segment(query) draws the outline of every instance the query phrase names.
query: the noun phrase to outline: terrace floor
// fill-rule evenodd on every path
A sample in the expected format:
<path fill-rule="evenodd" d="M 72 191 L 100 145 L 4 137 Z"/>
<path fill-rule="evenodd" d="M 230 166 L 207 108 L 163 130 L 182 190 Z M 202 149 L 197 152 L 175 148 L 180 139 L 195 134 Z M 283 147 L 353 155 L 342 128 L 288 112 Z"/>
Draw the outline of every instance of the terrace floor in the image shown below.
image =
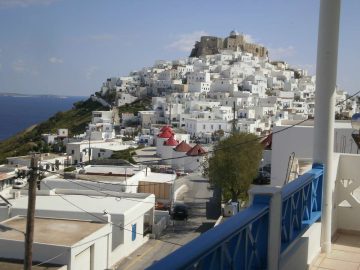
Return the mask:
<path fill-rule="evenodd" d="M 337 269 L 344 270 L 360 270 L 360 235 L 349 234 L 345 233 L 337 233 L 333 240 L 332 246 L 332 250 L 330 255 L 320 254 L 313 262 L 309 270 L 322 270 L 326 269 L 337 270 Z"/>

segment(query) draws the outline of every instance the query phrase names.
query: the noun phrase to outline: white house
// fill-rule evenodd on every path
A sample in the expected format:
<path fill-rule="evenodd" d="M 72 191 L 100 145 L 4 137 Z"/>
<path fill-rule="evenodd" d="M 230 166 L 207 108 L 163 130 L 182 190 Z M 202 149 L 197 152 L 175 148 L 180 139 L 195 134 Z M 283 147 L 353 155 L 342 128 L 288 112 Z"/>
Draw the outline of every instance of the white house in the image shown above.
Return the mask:
<path fill-rule="evenodd" d="M 93 111 L 92 114 L 92 121 L 90 121 L 94 124 L 101 123 L 112 123 L 113 119 L 113 112 L 111 111 Z"/>
<path fill-rule="evenodd" d="M 226 132 L 230 131 L 231 124 L 229 124 L 227 120 L 219 119 L 194 118 L 186 118 L 185 121 L 185 128 L 187 132 L 193 136 L 200 136 L 205 133 L 210 133 L 210 134 L 218 130 L 222 130 Z"/>
<path fill-rule="evenodd" d="M 202 165 L 204 161 L 205 156 L 207 153 L 207 152 L 201 145 L 197 144 L 195 146 L 186 153 L 187 158 L 185 159 L 184 164 L 184 170 L 190 172 L 198 171 L 202 171 Z"/>
<path fill-rule="evenodd" d="M 110 231 L 107 227 L 107 233 L 112 232 L 112 241 L 106 241 L 111 247 L 111 254 L 101 257 L 103 261 L 108 260 L 108 265 L 112 265 L 116 262 L 125 257 L 138 248 L 148 240 L 153 222 L 154 216 L 155 196 L 151 194 L 131 194 L 131 197 L 125 193 L 109 192 L 106 194 L 96 191 L 81 191 L 60 189 L 58 190 L 50 190 L 39 191 L 36 200 L 36 207 L 35 216 L 39 218 L 68 219 L 97 222 L 106 222 L 110 227 Z M 0 220 L 3 221 L 18 215 L 26 215 L 28 200 L 27 196 L 21 196 L 17 198 L 9 200 L 12 205 L 10 209 L 6 206 L 0 206 Z M 70 240 L 72 247 L 82 242 Z M 46 233 L 47 241 L 54 241 L 55 237 L 50 237 Z M 76 232 L 80 235 L 79 230 L 86 230 L 86 225 L 80 227 Z M 2 248 L 1 253 L 3 257 L 6 251 L 2 249 L 8 245 L 1 245 Z M 38 256 L 43 256 L 49 253 L 44 252 L 39 252 Z M 60 238 L 69 239 L 61 234 L 57 234 Z M 108 213 L 109 217 L 104 217 L 104 212 Z M 41 261 L 49 258 L 41 257 Z M 110 218 L 111 224 L 108 223 L 108 218 Z M 64 226 L 65 231 L 69 226 Z M 49 226 L 51 229 L 57 226 Z M 18 234 L 18 238 L 24 235 Z M 107 250 L 105 249 L 98 252 L 103 252 Z M 75 234 L 73 239 L 77 240 Z M 83 238 L 85 243 L 87 238 Z"/>
<path fill-rule="evenodd" d="M 114 139 L 110 141 L 85 141 L 68 143 L 66 146 L 67 155 L 71 156 L 72 164 L 76 164 L 84 162 L 95 159 L 104 158 L 110 157 L 113 151 L 118 151 L 128 149 L 131 145 L 121 143 L 123 141 Z M 92 149 L 98 149 L 93 152 Z"/>
<path fill-rule="evenodd" d="M 187 142 L 183 141 L 181 143 L 176 146 L 173 150 L 172 155 L 173 158 L 172 163 L 172 168 L 176 169 L 183 170 L 185 169 L 185 165 L 188 162 L 186 153 L 192 149 L 192 148 Z"/>
<path fill-rule="evenodd" d="M 128 93 L 127 93 L 122 92 L 118 94 L 117 101 L 117 106 L 123 106 L 123 105 L 132 103 L 137 100 L 137 97 L 134 96 Z"/>
<path fill-rule="evenodd" d="M 50 260 L 51 264 L 63 266 L 65 264 L 67 270 L 101 270 L 109 268 L 112 264 L 111 259 L 111 249 L 112 233 L 111 226 L 103 216 L 104 220 L 91 221 L 63 218 L 35 217 L 34 222 L 34 236 L 32 248 L 32 257 L 34 264 L 41 263 L 45 263 Z M 0 253 L 2 258 L 10 260 L 23 260 L 24 256 L 24 236 L 21 232 L 26 232 L 26 217 L 22 216 L 15 216 L 0 223 L 3 228 L 8 228 L 10 229 L 0 231 Z"/>
<path fill-rule="evenodd" d="M 155 124 L 156 122 L 156 111 L 152 111 L 154 110 L 150 111 L 139 111 L 138 114 L 140 123 L 142 128 L 150 128 L 152 124 Z"/>

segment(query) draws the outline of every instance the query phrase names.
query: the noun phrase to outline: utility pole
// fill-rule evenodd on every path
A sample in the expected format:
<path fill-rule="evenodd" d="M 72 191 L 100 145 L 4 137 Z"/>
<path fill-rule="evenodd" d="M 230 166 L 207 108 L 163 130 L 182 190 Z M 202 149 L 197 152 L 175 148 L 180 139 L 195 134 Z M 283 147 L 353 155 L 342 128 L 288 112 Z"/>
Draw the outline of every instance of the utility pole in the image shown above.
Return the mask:
<path fill-rule="evenodd" d="M 172 99 L 170 96 L 170 105 L 169 120 L 169 125 L 172 126 Z"/>
<path fill-rule="evenodd" d="M 89 138 L 88 153 L 88 161 L 90 166 L 91 160 L 91 149 L 90 145 L 91 139 L 91 135 L 92 133 L 90 129 L 89 132 Z"/>
<path fill-rule="evenodd" d="M 34 230 L 35 202 L 36 204 L 36 187 L 38 175 L 38 164 L 39 158 L 36 154 L 32 154 L 30 166 L 30 175 L 28 181 L 29 188 L 28 191 L 28 199 L 27 222 L 26 226 L 25 245 L 24 269 L 25 270 L 31 270 L 32 266 L 32 250 Z"/>
<path fill-rule="evenodd" d="M 233 114 L 232 129 L 232 133 L 235 134 L 236 130 L 236 103 L 234 100 L 233 105 Z"/>

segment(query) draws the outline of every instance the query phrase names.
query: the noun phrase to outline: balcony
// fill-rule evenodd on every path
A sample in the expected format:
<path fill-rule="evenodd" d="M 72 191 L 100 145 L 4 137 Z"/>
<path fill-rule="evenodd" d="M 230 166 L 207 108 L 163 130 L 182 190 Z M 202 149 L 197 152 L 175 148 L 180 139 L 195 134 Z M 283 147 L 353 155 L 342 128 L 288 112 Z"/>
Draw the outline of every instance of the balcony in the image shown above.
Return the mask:
<path fill-rule="evenodd" d="M 234 216 L 222 224 L 205 233 L 147 269 L 168 269 L 170 264 L 172 269 L 310 269 L 359 269 L 360 261 L 359 257 L 360 251 L 360 209 L 359 198 L 360 175 L 358 171 L 360 164 L 360 155 L 334 154 L 334 164 L 337 168 L 333 196 L 332 230 L 333 234 L 332 253 L 326 255 L 321 253 L 321 215 L 323 176 L 323 166 L 315 164 L 311 170 L 281 188 L 275 187 L 258 187 L 250 191 L 251 203 L 247 209 Z"/>

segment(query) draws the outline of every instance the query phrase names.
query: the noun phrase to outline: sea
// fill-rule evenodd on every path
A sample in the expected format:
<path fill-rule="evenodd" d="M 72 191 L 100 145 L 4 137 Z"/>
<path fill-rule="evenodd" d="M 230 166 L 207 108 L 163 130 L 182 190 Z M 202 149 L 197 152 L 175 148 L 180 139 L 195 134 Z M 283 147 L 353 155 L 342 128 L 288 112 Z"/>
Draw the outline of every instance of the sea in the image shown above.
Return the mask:
<path fill-rule="evenodd" d="M 47 119 L 59 111 L 65 111 L 71 109 L 75 102 L 86 99 L 86 97 L 74 96 L 69 97 L 51 96 L 42 96 L 4 95 L 0 95 L 0 141 L 1 141 L 33 125 L 41 122 Z"/>

